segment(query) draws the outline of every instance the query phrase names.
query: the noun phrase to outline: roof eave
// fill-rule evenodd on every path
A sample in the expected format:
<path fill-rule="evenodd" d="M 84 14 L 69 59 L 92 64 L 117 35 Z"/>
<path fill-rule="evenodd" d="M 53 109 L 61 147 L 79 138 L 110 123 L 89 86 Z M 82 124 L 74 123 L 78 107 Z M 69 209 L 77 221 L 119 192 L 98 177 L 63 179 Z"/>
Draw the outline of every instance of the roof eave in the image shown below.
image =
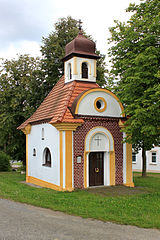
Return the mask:
<path fill-rule="evenodd" d="M 92 53 L 92 55 L 85 53 L 71 52 L 73 53 L 71 53 L 60 60 L 64 61 L 63 62 L 68 60 L 75 56 L 84 58 L 95 59 L 100 59 L 101 57 L 95 54 L 93 55 Z"/>

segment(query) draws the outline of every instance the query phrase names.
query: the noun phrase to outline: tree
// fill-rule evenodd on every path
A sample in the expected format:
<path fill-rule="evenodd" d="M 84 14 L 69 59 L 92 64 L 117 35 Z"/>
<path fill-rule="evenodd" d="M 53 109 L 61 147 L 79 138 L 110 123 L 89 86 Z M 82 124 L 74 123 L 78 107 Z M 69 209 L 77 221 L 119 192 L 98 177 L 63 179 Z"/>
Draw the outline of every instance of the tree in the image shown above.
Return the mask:
<path fill-rule="evenodd" d="M 64 65 L 62 61 L 60 60 L 64 57 L 65 53 L 65 48 L 66 44 L 73 40 L 78 34 L 79 31 L 78 26 L 78 21 L 69 16 L 69 17 L 65 18 L 61 18 L 58 22 L 55 23 L 55 29 L 54 31 L 50 33 L 48 37 L 42 39 L 43 45 L 41 46 L 41 50 L 43 58 L 43 68 L 47 75 L 47 80 L 45 84 L 46 86 L 46 91 L 49 92 L 59 79 L 64 73 Z M 105 84 L 106 83 L 105 78 L 106 80 L 105 74 L 106 70 L 105 69 L 105 56 L 101 55 L 99 51 L 96 52 L 102 57 L 101 59 L 97 61 L 97 70 L 98 82 L 101 86 Z M 85 36 L 91 39 L 91 36 L 87 36 L 83 29 L 82 30 Z"/>
<path fill-rule="evenodd" d="M 34 58 L 27 55 L 20 55 L 17 60 L 1 60 L 0 69 L 0 123 L 0 149 L 10 155 L 13 159 L 25 161 L 25 137 L 22 132 L 17 130 L 17 127 L 23 122 L 34 112 L 36 107 L 38 107 L 42 100 L 43 96 L 43 91 L 42 84 L 44 80 L 42 71 L 41 70 L 41 62 L 39 58 Z"/>
<path fill-rule="evenodd" d="M 126 141 L 131 142 L 136 150 L 142 149 L 143 169 L 142 176 L 146 176 L 146 150 L 150 150 L 154 146 L 158 146 L 160 143 L 160 76 L 159 72 L 160 68 L 160 24 L 159 26 L 160 18 L 160 4 L 159 0 L 147 0 L 142 2 L 138 5 L 131 3 L 126 11 L 132 13 L 130 20 L 126 23 L 122 23 L 118 21 L 115 21 L 116 26 L 110 28 L 111 36 L 109 40 L 112 45 L 109 51 L 112 65 L 110 75 L 114 81 L 113 81 L 116 91 L 125 107 L 125 114 L 130 116 L 126 122 L 125 129 L 127 136 Z"/>
<path fill-rule="evenodd" d="M 41 49 L 42 51 L 43 59 L 30 57 L 27 55 L 22 55 L 18 56 L 18 59 L 6 60 L 1 59 L 0 64 L 0 123 L 1 121 L 0 130 L 0 149 L 11 156 L 14 159 L 22 159 L 25 165 L 25 136 L 21 131 L 17 131 L 17 127 L 29 117 L 30 117 L 35 110 L 40 104 L 55 84 L 63 74 L 63 63 L 61 60 L 64 54 L 65 45 L 73 39 L 78 33 L 78 22 L 70 17 L 60 19 L 60 21 L 55 24 L 55 31 L 50 34 L 48 38 L 43 38 L 43 45 Z M 98 64 L 98 76 L 100 76 L 101 84 L 105 83 L 105 66 L 104 57 L 103 54 L 101 59 Z"/>

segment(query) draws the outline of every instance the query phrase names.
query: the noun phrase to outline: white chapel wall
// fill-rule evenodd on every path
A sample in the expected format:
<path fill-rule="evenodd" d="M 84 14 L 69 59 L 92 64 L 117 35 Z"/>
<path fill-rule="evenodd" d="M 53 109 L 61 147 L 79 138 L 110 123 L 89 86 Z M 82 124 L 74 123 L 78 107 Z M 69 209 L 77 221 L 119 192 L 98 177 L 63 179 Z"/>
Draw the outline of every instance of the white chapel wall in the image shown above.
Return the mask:
<path fill-rule="evenodd" d="M 31 133 L 29 134 L 28 143 L 28 175 L 59 186 L 60 184 L 60 175 L 59 146 L 59 132 L 56 128 L 49 124 L 41 124 L 37 125 L 33 125 L 31 129 Z M 51 153 L 51 167 L 43 166 L 43 152 L 46 147 L 48 147 Z M 44 128 L 44 140 L 42 140 L 42 128 Z M 36 150 L 36 156 L 33 156 L 33 151 L 34 147 Z"/>
<path fill-rule="evenodd" d="M 114 117 L 122 117 L 121 112 L 122 114 L 122 111 L 119 103 L 113 96 L 106 92 L 100 91 L 96 90 L 98 91 L 91 92 L 84 97 L 80 103 L 79 106 L 78 110 L 78 114 L 87 115 L 105 116 Z M 104 98 L 106 102 L 106 109 L 102 112 L 97 111 L 94 105 L 94 101 L 99 97 Z"/>

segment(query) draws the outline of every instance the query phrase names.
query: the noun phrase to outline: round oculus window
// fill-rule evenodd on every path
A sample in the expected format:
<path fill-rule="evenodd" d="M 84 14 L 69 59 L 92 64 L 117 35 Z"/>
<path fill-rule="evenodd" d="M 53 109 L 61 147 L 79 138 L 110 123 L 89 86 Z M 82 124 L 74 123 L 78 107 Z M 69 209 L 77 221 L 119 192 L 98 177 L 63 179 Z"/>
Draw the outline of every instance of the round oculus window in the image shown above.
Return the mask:
<path fill-rule="evenodd" d="M 96 99 L 95 100 L 94 105 L 96 110 L 100 112 L 106 111 L 105 110 L 107 105 L 105 99 L 101 97 L 100 97 Z"/>

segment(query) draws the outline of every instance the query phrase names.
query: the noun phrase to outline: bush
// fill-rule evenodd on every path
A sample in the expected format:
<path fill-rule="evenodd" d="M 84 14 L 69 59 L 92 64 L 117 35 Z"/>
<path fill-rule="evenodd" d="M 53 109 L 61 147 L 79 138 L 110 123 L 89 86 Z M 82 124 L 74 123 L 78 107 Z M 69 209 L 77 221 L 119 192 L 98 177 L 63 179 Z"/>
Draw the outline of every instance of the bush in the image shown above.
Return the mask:
<path fill-rule="evenodd" d="M 11 157 L 4 152 L 0 151 L 0 171 L 9 171 L 11 168 L 10 161 Z"/>

